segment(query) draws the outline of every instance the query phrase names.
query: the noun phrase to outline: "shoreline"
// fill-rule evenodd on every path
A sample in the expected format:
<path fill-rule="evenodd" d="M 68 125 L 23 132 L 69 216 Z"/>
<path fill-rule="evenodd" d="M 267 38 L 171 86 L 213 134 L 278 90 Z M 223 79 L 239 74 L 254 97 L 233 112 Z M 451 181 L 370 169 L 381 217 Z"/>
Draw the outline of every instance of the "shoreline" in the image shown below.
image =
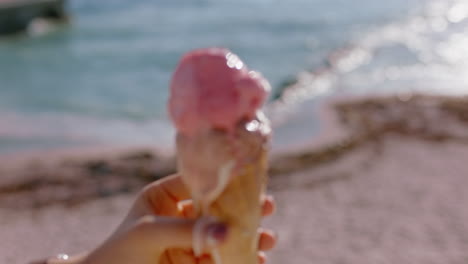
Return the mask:
<path fill-rule="evenodd" d="M 358 148 L 369 144 L 374 145 L 378 148 L 381 141 L 387 136 L 396 135 L 431 142 L 446 142 L 453 141 L 464 144 L 468 143 L 468 97 L 414 94 L 403 98 L 397 95 L 367 96 L 359 96 L 347 98 L 332 97 L 321 104 L 319 110 L 319 120 L 323 127 L 317 135 L 312 137 L 299 149 L 287 152 L 273 157 L 274 162 L 273 173 L 288 173 L 292 171 L 304 169 L 310 166 L 320 165 L 324 162 L 331 161 Z"/>
<path fill-rule="evenodd" d="M 313 136 L 299 149 L 277 152 L 273 149 L 270 155 L 270 167 L 269 174 L 274 177 L 325 165 L 359 149 L 370 145 L 377 149 L 382 148 L 382 141 L 388 136 L 396 135 L 431 142 L 453 142 L 464 144 L 468 142 L 468 117 L 468 97 L 431 96 L 427 95 L 414 95 L 403 100 L 397 96 L 342 98 L 331 98 L 320 105 L 319 118 L 323 125 L 320 134 Z M 56 204 L 71 206 L 93 200 L 135 191 L 151 181 L 176 172 L 176 165 L 174 153 L 170 151 L 160 151 L 146 146 L 120 147 L 105 146 L 107 147 L 62 149 L 48 152 L 34 151 L 12 155 L 0 155 L 0 208 L 20 208 L 24 209 L 41 208 Z"/>

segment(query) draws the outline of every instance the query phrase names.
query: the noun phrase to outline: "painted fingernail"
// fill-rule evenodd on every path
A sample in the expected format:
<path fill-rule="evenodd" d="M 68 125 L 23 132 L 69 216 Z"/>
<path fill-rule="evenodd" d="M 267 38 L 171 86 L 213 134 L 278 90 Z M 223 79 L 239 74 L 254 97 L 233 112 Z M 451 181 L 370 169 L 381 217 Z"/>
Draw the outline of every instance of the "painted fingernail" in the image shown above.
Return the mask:
<path fill-rule="evenodd" d="M 266 263 L 267 259 L 267 257 L 264 252 L 259 252 L 258 256 L 259 262 L 261 264 L 262 264 Z"/>
<path fill-rule="evenodd" d="M 226 238 L 228 234 L 228 228 L 226 224 L 220 223 L 212 223 L 207 226 L 206 231 L 208 238 L 208 239 L 209 244 L 218 244 L 223 242 Z M 213 246 L 215 245 L 211 245 L 209 246 Z"/>

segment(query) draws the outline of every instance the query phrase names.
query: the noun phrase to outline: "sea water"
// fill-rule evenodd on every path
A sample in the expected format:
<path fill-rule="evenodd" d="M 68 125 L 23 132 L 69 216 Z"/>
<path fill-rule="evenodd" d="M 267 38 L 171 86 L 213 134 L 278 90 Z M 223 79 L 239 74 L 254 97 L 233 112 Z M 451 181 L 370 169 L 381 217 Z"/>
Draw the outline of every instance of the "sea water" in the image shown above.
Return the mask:
<path fill-rule="evenodd" d="M 294 117 L 286 130 L 278 123 L 280 133 L 275 144 L 293 144 L 311 136 L 310 131 L 304 134 L 298 132 L 311 117 L 303 106 L 311 105 L 325 94 L 349 94 L 416 91 L 452 93 L 463 93 L 468 80 L 468 37 L 467 33 L 468 0 L 397 0 L 387 1 L 365 0 L 170 0 L 72 0 L 67 2 L 71 18 L 70 25 L 41 30 L 30 29 L 28 34 L 0 39 L 0 153 L 78 146 L 121 145 L 145 145 L 170 149 L 174 132 L 167 118 L 166 107 L 169 78 L 181 55 L 192 49 L 211 46 L 227 47 L 239 55 L 250 68 L 261 71 L 270 81 L 274 90 L 270 105 L 283 93 L 284 84 L 296 79 L 326 73 L 321 83 L 311 82 L 296 91 L 290 91 L 284 107 Z"/>

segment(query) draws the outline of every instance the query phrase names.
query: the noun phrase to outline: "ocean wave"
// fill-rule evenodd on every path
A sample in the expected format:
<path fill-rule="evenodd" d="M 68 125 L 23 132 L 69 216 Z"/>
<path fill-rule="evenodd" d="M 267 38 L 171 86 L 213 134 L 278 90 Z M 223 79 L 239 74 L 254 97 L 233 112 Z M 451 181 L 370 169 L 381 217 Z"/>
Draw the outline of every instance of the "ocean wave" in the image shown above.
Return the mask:
<path fill-rule="evenodd" d="M 101 119 L 65 114 L 57 114 L 53 113 L 34 115 L 28 115 L 4 111 L 0 111 L 0 152 L 7 150 L 13 145 L 28 147 L 28 146 L 41 145 L 61 146 L 65 145 L 84 146 L 96 145 L 97 144 L 140 145 L 145 144 L 160 149 L 171 149 L 173 146 L 173 137 L 174 131 L 169 123 L 159 120 L 133 121 L 114 119 Z"/>
<path fill-rule="evenodd" d="M 419 89 L 426 92 L 459 93 L 465 93 L 464 87 L 468 82 L 468 78 L 465 77 L 468 72 L 468 41 L 466 23 L 468 16 L 468 3 L 463 0 L 441 1 L 429 1 L 421 11 L 402 21 L 393 22 L 364 34 L 355 41 L 330 52 L 319 66 L 309 71 L 302 71 L 294 77 L 285 80 L 273 96 L 271 105 L 272 111 L 276 108 L 293 108 L 305 101 L 328 92 L 332 93 L 367 92 L 373 93 L 386 92 L 400 92 L 394 87 L 386 90 L 385 86 L 392 86 L 392 82 L 405 81 L 401 86 L 400 90 L 414 91 Z M 455 83 L 459 83 L 456 87 L 448 88 Z M 424 87 L 415 88 L 419 84 Z"/>
<path fill-rule="evenodd" d="M 288 149 L 302 146 L 320 132 L 327 120 L 322 120 L 321 103 L 329 101 L 333 97 L 344 98 L 348 96 L 394 94 L 403 99 L 416 93 L 451 95 L 467 94 L 468 77 L 468 2 L 465 0 L 437 1 L 427 1 L 425 7 L 401 21 L 394 21 L 363 34 L 354 40 L 328 53 L 322 63 L 310 70 L 304 70 L 294 77 L 284 81 L 284 86 L 277 90 L 267 108 L 267 112 L 276 128 L 273 146 L 278 149 Z"/>
<path fill-rule="evenodd" d="M 425 7 L 402 20 L 374 19 L 388 8 L 380 8 L 378 12 L 370 9 L 345 10 L 354 2 L 338 9 L 329 1 L 315 1 L 316 12 L 309 11 L 297 18 L 293 7 L 286 10 L 279 8 L 242 20 L 238 13 L 229 14 L 237 19 L 230 28 L 223 26 L 226 22 L 216 23 L 220 13 L 203 10 L 205 16 L 188 8 L 181 10 L 176 6 L 160 17 L 161 27 L 152 26 L 137 28 L 133 19 L 137 16 L 140 22 L 150 23 L 159 10 L 147 9 L 145 4 L 131 4 L 121 1 L 108 12 L 103 12 L 111 5 L 110 1 L 103 6 L 99 3 L 83 0 L 74 2 L 74 8 L 79 14 L 72 33 L 63 33 L 31 43 L 1 46 L 5 61 L 0 72 L 2 83 L 0 103 L 5 110 L 0 109 L 0 152 L 7 142 L 24 142 L 25 146 L 34 142 L 71 142 L 75 144 L 117 143 L 122 144 L 139 143 L 168 146 L 172 144 L 173 129 L 164 116 L 168 77 L 179 55 L 192 46 L 201 46 L 207 43 L 231 43 L 234 51 L 240 54 L 252 68 L 264 72 L 275 87 L 282 76 L 307 68 L 282 84 L 265 108 L 276 129 L 276 142 L 290 142 L 291 138 L 298 142 L 310 136 L 319 123 L 312 121 L 315 105 L 322 97 L 339 94 L 413 91 L 420 89 L 425 91 L 460 92 L 468 82 L 468 59 L 459 54 L 467 54 L 466 20 L 468 10 L 465 0 L 423 0 Z M 170 27 L 165 24 L 171 21 L 168 17 L 181 12 L 193 16 L 178 20 Z M 188 20 L 198 17 L 196 27 L 185 27 Z M 370 28 L 362 26 L 370 21 L 380 23 Z M 406 5 L 403 0 L 388 7 Z M 368 15 L 359 19 L 354 11 Z M 248 12 L 260 12 L 263 8 L 255 8 Z M 382 5 L 372 1 L 364 2 L 373 5 Z M 112 22 L 117 15 L 121 18 L 116 23 Z M 129 10 L 119 5 L 132 5 Z M 356 24 L 344 25 L 359 20 Z M 290 6 L 284 3 L 280 7 Z"/>

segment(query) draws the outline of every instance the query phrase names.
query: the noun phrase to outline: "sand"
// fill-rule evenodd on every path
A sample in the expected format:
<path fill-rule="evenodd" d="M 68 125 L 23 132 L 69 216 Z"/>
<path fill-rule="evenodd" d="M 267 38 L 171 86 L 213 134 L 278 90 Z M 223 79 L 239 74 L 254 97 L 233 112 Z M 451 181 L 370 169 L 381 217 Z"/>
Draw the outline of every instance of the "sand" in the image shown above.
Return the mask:
<path fill-rule="evenodd" d="M 383 142 L 383 150 L 378 152 L 371 146 L 360 149 L 331 164 L 321 167 L 275 178 L 272 182 L 272 191 L 278 202 L 278 213 L 266 222 L 268 226 L 274 227 L 279 231 L 280 243 L 270 256 L 270 263 L 399 263 L 411 264 L 436 263 L 444 264 L 468 263 L 468 207 L 468 193 L 465 188 L 468 184 L 468 146 L 455 143 L 436 143 L 398 137 L 388 137 Z"/>
<path fill-rule="evenodd" d="M 312 144 L 294 152 L 273 156 L 269 190 L 276 198 L 278 205 L 277 213 L 265 220 L 265 226 L 275 229 L 279 235 L 279 244 L 269 255 L 268 263 L 276 264 L 283 263 L 400 263 L 404 264 L 431 263 L 451 264 L 468 262 L 468 194 L 465 190 L 468 185 L 468 131 L 463 106 L 467 104 L 460 99 L 433 97 L 417 97 L 403 101 L 396 98 L 377 98 L 333 103 L 326 106 L 335 117 L 326 129 L 340 129 L 346 131 L 335 138 L 318 137 Z M 98 173 L 90 176 L 89 160 L 82 156 L 80 166 L 72 166 L 74 172 L 53 187 L 48 186 L 62 173 L 50 173 L 64 162 L 41 167 L 50 180 L 8 193 L 0 193 L 0 263 L 26 263 L 30 260 L 64 252 L 72 254 L 93 248 L 105 239 L 118 224 L 128 209 L 139 188 L 160 174 L 152 174 L 160 158 L 152 156 L 150 164 L 142 165 L 140 159 L 146 155 L 137 155 L 137 162 L 128 163 L 125 172 L 119 174 L 122 154 L 100 158 Z M 52 192 L 75 177 L 87 177 L 87 183 L 71 196 L 49 196 L 44 200 L 44 192 Z M 114 187 L 116 178 L 121 182 L 132 176 L 143 165 L 152 176 L 140 177 L 125 189 Z M 98 184 L 113 190 L 103 193 L 96 189 L 83 195 L 83 189 Z M 42 200 L 38 203 L 24 202 L 16 209 L 11 197 L 22 200 Z M 16 170 L 19 178 L 24 176 L 25 168 Z M 105 175 L 105 181 L 96 180 L 101 175 Z"/>

